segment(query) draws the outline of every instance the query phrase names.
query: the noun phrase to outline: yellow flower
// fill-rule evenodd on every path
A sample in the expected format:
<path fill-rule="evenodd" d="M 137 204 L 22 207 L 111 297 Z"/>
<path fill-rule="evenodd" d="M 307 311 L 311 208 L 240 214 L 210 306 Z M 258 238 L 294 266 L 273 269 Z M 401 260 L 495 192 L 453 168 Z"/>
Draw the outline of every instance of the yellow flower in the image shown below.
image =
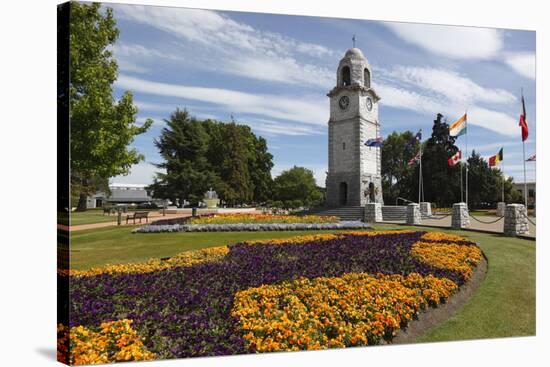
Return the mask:
<path fill-rule="evenodd" d="M 67 348 L 61 348 L 61 354 L 68 358 L 68 362 L 73 365 L 90 364 L 104 364 L 119 361 L 138 360 L 151 360 L 155 359 L 155 355 L 146 349 L 141 339 L 136 332 L 131 326 L 132 320 L 125 319 L 123 320 L 102 323 L 96 331 L 80 326 L 73 327 L 69 329 L 62 324 L 58 325 L 58 352 L 61 346 L 66 346 L 68 341 L 69 346 L 67 354 Z M 67 363 L 67 358 L 63 358 L 62 362 Z"/>
<path fill-rule="evenodd" d="M 301 278 L 287 281 L 277 285 L 266 285 L 241 291 L 236 294 L 232 314 L 239 319 L 239 325 L 243 333 L 246 346 L 258 352 L 267 352 L 287 350 L 319 349 L 374 344 L 378 343 L 387 335 L 392 335 L 415 314 L 430 303 L 449 297 L 459 287 L 449 279 L 440 279 L 430 275 L 424 277 L 418 274 L 411 274 L 407 276 L 379 274 L 375 276 L 364 273 L 349 273 L 339 277 L 328 278 L 322 277 L 313 279 Z"/>

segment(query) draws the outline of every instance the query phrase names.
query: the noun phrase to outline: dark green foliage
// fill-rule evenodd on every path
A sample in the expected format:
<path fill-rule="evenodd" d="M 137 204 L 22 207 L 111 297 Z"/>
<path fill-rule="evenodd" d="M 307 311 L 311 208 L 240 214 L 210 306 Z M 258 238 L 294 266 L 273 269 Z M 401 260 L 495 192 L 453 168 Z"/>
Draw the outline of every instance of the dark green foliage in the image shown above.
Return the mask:
<path fill-rule="evenodd" d="M 434 202 L 438 206 L 448 206 L 460 201 L 460 171 L 461 165 L 458 164 L 453 167 L 449 167 L 448 162 L 448 158 L 457 153 L 459 149 L 455 144 L 456 138 L 449 136 L 448 125 L 443 119 L 442 114 L 437 114 L 436 120 L 434 120 L 431 137 L 423 144 L 422 167 L 425 201 Z M 418 201 L 418 174 L 419 166 L 415 166 L 415 173 L 413 177 L 413 193 L 414 201 Z"/>
<path fill-rule="evenodd" d="M 99 2 L 87 4 L 72 2 L 70 16 L 70 80 L 69 87 L 70 109 L 71 181 L 76 184 L 72 188 L 79 191 L 78 210 L 86 210 L 86 196 L 100 188 L 95 186 L 93 182 L 103 182 L 113 176 L 128 173 L 131 166 L 144 158 L 134 149 L 127 149 L 135 136 L 144 133 L 153 121 L 148 119 L 141 127 L 135 124 L 137 110 L 133 103 L 132 93 L 126 92 L 117 102 L 113 97 L 113 84 L 117 77 L 117 65 L 109 48 L 115 43 L 119 33 L 110 8 L 101 11 Z"/>
<path fill-rule="evenodd" d="M 465 200 L 466 163 L 460 162 L 451 168 L 448 164 L 448 159 L 460 150 L 455 144 L 456 137 L 449 137 L 448 125 L 444 120 L 442 115 L 438 114 L 434 122 L 431 137 L 422 144 L 422 166 L 424 190 L 424 200 L 434 203 L 436 207 L 448 207 L 461 200 Z M 419 163 L 410 168 L 407 163 L 419 150 L 419 144 L 415 143 L 411 149 L 407 150 L 406 145 L 413 135 L 410 131 L 400 133 L 394 132 L 387 137 L 382 148 L 382 181 L 384 197 L 384 201 L 389 204 L 395 204 L 397 198 L 401 197 L 416 202 L 418 201 L 419 176 Z M 469 191 L 468 200 L 470 208 L 478 208 L 495 207 L 497 202 L 502 200 L 502 185 L 504 179 L 504 198 L 506 202 L 522 202 L 521 195 L 514 187 L 512 178 L 505 179 L 500 170 L 490 168 L 485 160 L 474 151 L 467 160 Z M 461 169 L 462 171 L 463 195 L 461 199 Z M 467 154 L 463 151 L 463 157 Z"/>
<path fill-rule="evenodd" d="M 267 150 L 265 139 L 256 137 L 248 126 L 234 123 L 226 123 L 210 120 L 201 121 L 189 115 L 188 111 L 177 109 L 166 122 L 167 126 L 162 130 L 161 135 L 155 142 L 164 161 L 156 166 L 166 170 L 166 173 L 159 173 L 150 187 L 155 198 L 167 198 L 182 205 L 186 199 L 194 206 L 203 199 L 204 194 L 209 188 L 213 188 L 225 204 L 232 205 L 263 202 L 268 198 L 272 182 L 271 176 L 272 156 Z"/>
<path fill-rule="evenodd" d="M 398 197 L 404 198 L 412 201 L 416 201 L 412 193 L 414 167 L 408 167 L 409 160 L 419 152 L 419 144 L 417 141 L 407 149 L 407 144 L 412 138 L 414 134 L 410 131 L 406 131 L 402 133 L 394 132 L 387 136 L 382 147 L 382 184 L 383 188 L 384 202 L 390 205 L 395 204 Z"/>
<path fill-rule="evenodd" d="M 323 198 L 323 194 L 316 185 L 316 182 L 312 171 L 303 167 L 294 166 L 293 168 L 282 172 L 279 176 L 274 179 L 274 199 L 277 201 L 282 201 L 285 208 L 295 208 L 304 205 L 308 206 L 313 204 L 317 204 L 321 202 Z"/>

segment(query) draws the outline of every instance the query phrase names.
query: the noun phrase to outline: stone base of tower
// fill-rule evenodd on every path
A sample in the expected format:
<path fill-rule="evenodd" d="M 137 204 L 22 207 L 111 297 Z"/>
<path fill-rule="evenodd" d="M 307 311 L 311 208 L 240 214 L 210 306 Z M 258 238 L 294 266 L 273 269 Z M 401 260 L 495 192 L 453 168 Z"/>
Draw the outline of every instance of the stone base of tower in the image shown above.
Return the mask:
<path fill-rule="evenodd" d="M 367 203 L 372 202 L 377 202 L 383 204 L 381 177 L 368 175 L 361 177 L 356 174 L 348 174 L 344 173 L 332 174 L 328 174 L 326 182 L 326 205 L 330 207 L 353 206 L 363 206 Z"/>

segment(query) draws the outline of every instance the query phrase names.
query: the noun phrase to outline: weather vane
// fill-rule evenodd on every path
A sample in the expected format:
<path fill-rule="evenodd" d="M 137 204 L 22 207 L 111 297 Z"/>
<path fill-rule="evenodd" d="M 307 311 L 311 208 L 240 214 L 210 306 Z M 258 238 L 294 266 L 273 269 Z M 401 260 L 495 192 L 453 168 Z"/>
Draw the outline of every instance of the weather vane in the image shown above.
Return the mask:
<path fill-rule="evenodd" d="M 353 44 L 353 48 L 355 48 L 355 42 L 356 40 L 355 33 L 352 38 Z"/>

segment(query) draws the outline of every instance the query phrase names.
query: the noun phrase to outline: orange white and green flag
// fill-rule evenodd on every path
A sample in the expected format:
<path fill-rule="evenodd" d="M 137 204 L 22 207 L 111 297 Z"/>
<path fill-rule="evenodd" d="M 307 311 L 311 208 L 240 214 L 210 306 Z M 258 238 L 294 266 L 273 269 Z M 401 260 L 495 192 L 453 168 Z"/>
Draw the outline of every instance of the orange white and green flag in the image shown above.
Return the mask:
<path fill-rule="evenodd" d="M 467 133 L 467 114 L 465 114 L 455 122 L 449 126 L 449 135 L 453 137 L 458 137 Z"/>

